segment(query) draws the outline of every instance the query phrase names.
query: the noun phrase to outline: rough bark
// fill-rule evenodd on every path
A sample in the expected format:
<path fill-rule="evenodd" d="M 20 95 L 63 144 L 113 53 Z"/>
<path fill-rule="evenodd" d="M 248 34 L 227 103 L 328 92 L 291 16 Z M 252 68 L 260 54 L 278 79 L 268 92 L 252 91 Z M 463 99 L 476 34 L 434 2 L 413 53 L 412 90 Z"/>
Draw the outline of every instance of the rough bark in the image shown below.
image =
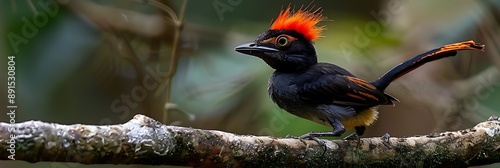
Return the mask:
<path fill-rule="evenodd" d="M 459 167 L 489 164 L 500 161 L 500 134 L 500 121 L 496 116 L 469 129 L 403 138 L 394 138 L 386 139 L 378 137 L 370 138 L 362 138 L 359 142 L 355 140 L 324 140 L 325 145 L 320 145 L 316 141 L 278 138 L 262 136 L 239 135 L 213 130 L 205 130 L 164 125 L 148 117 L 141 115 L 136 115 L 133 119 L 126 123 L 118 125 L 64 125 L 34 121 L 12 124 L 0 123 L 0 159 L 9 160 L 11 142 L 15 141 L 15 159 L 30 162 L 76 162 L 84 164 L 126 164 L 171 165 L 216 167 L 288 167 L 292 166 L 309 167 L 364 167 L 368 166 L 399 167 Z"/>

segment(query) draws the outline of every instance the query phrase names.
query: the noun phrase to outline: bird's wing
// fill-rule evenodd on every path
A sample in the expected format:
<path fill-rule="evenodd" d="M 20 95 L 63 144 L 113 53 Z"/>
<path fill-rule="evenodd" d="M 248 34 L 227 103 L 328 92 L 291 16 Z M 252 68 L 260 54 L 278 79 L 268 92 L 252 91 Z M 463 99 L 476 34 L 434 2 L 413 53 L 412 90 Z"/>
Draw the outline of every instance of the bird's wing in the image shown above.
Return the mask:
<path fill-rule="evenodd" d="M 312 101 L 318 103 L 351 106 L 371 106 L 385 104 L 392 104 L 390 96 L 377 89 L 370 83 L 355 77 L 349 73 L 345 73 L 334 68 L 331 70 L 325 70 L 324 67 L 322 71 L 313 71 L 300 77 L 303 80 L 297 80 L 296 87 L 297 85 L 297 92 L 301 98 L 308 101 Z"/>

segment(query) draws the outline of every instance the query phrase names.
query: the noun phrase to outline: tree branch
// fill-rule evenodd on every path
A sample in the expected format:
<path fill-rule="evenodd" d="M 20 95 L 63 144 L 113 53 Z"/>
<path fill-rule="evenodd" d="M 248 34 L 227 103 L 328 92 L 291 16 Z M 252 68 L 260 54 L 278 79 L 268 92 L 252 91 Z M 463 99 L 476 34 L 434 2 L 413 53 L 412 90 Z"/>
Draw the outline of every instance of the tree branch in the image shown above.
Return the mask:
<path fill-rule="evenodd" d="M 86 125 L 77 124 L 73 125 L 64 125 L 34 121 L 12 124 L 0 123 L 0 155 L 3 160 L 8 160 L 11 152 L 16 153 L 13 158 L 30 162 L 50 161 L 55 162 L 76 162 L 84 164 L 127 164 L 172 165 L 211 167 L 215 166 L 272 167 L 304 166 L 311 167 L 366 166 L 403 167 L 468 166 L 490 164 L 500 161 L 500 120 L 496 117 L 492 117 L 487 121 L 480 123 L 473 128 L 452 132 L 437 133 L 428 135 L 403 138 L 362 138 L 359 144 L 354 140 L 325 140 L 325 146 L 320 145 L 316 142 L 309 140 L 283 139 L 264 136 L 257 136 L 239 135 L 213 130 L 205 130 L 164 125 L 148 117 L 141 115 L 137 115 L 126 124 L 102 126 Z M 15 152 L 9 148 L 15 146 Z"/>

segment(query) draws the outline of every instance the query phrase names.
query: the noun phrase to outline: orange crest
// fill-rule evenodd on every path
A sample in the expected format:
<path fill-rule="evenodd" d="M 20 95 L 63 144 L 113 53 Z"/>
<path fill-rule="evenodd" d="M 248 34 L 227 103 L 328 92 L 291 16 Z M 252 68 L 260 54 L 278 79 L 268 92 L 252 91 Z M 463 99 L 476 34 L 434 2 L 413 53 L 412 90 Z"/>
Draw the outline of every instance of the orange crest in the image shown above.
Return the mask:
<path fill-rule="evenodd" d="M 295 12 L 290 12 L 291 8 L 290 6 L 285 10 L 281 11 L 278 17 L 273 23 L 270 28 L 272 30 L 293 30 L 303 35 L 308 41 L 313 41 L 321 37 L 321 33 L 325 28 L 325 26 L 316 27 L 316 24 L 324 19 L 321 13 L 320 8 L 314 11 L 302 10 L 302 8 Z"/>

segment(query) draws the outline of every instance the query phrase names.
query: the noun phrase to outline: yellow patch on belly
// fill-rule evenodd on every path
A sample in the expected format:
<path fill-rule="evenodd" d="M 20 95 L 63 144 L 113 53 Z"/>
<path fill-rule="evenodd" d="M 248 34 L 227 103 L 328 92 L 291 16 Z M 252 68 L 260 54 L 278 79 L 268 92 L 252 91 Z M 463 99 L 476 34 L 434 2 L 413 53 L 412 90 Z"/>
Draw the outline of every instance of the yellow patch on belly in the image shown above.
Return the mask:
<path fill-rule="evenodd" d="M 377 119 L 378 118 L 378 114 L 377 107 L 371 107 L 360 112 L 354 116 L 353 117 L 341 120 L 342 124 L 346 127 L 344 128 L 353 128 L 356 126 L 369 126 L 374 123 Z"/>

